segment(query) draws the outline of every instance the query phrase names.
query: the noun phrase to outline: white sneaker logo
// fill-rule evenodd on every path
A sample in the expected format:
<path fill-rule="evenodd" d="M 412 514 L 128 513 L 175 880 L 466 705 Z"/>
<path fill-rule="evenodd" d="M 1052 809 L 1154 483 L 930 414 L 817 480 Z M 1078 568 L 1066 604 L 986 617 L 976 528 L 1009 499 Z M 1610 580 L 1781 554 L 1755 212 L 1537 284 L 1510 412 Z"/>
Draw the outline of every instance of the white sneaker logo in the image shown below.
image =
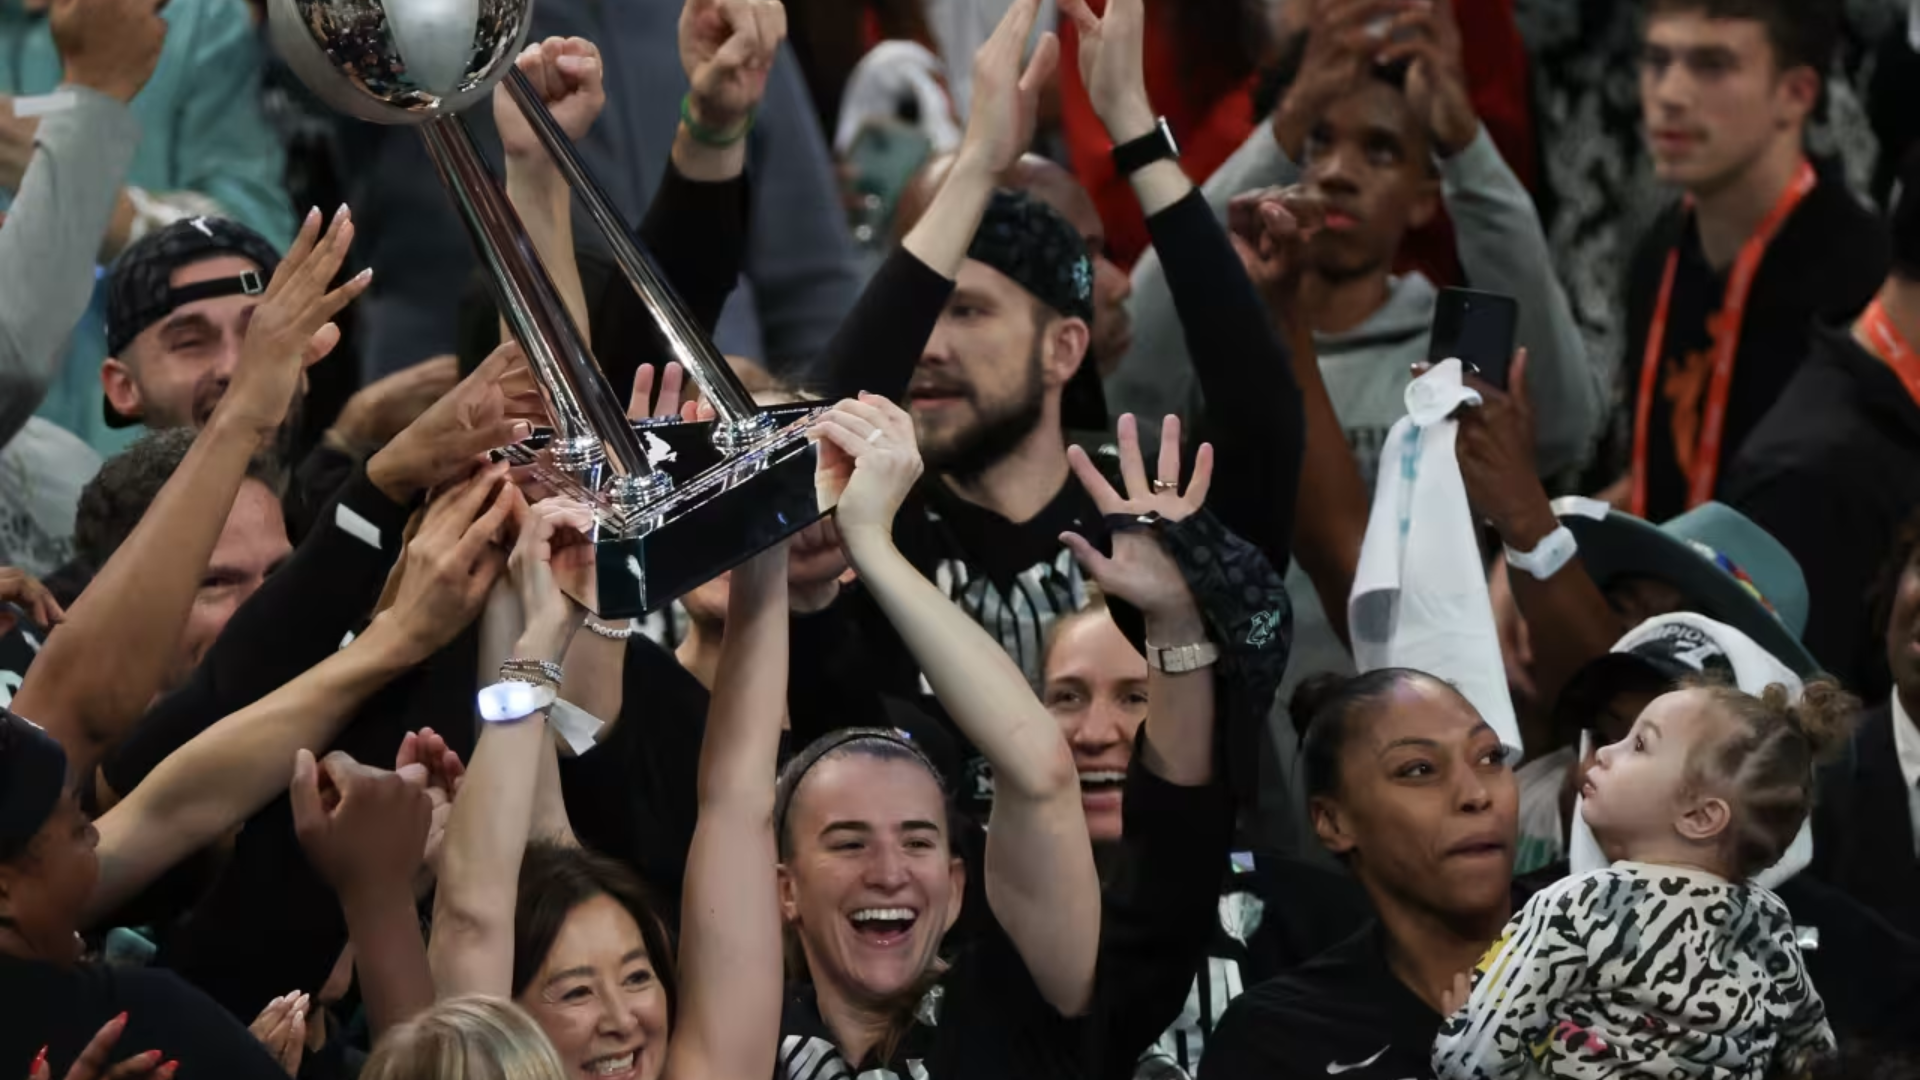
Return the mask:
<path fill-rule="evenodd" d="M 1336 1062 L 1329 1062 L 1326 1067 L 1326 1072 L 1330 1075 L 1339 1075 L 1351 1071 L 1365 1068 L 1373 1064 L 1378 1060 L 1392 1047 L 1389 1043 L 1371 1056 L 1361 1061 L 1349 1064 L 1343 1064 Z"/>

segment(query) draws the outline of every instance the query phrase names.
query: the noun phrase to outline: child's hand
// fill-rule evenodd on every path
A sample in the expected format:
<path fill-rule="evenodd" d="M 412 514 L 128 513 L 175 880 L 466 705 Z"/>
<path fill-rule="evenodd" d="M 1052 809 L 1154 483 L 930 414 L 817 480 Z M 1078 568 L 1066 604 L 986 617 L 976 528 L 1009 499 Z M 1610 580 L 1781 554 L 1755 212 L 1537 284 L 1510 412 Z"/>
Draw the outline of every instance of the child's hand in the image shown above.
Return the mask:
<path fill-rule="evenodd" d="M 1466 1004 L 1470 997 L 1472 985 L 1470 974 L 1462 972 L 1455 975 L 1451 988 L 1442 997 L 1442 1014 L 1449 1016 L 1458 1013 Z"/>

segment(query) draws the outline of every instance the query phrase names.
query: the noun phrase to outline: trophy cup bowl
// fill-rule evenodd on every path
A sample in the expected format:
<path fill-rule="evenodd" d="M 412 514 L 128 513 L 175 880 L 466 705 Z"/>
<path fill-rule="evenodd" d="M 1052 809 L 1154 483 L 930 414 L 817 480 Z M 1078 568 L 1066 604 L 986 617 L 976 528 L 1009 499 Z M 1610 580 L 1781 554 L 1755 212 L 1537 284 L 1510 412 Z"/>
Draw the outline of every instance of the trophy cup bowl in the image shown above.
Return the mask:
<path fill-rule="evenodd" d="M 485 270 L 501 314 L 523 349 L 555 423 L 521 443 L 499 449 L 495 457 L 512 462 L 523 479 L 588 504 L 594 511 L 595 574 L 573 596 L 603 618 L 626 618 L 654 610 L 828 513 L 815 492 L 818 449 L 806 433 L 825 406 L 813 402 L 761 410 L 647 256 L 515 62 L 528 36 L 530 0 L 268 0 L 270 35 L 279 54 L 310 90 L 330 107 L 365 121 L 417 127 Z M 660 419 L 632 422 L 585 344 L 515 212 L 458 114 L 487 102 L 501 80 L 611 247 L 616 263 L 643 301 L 666 346 L 717 412 L 710 423 Z"/>

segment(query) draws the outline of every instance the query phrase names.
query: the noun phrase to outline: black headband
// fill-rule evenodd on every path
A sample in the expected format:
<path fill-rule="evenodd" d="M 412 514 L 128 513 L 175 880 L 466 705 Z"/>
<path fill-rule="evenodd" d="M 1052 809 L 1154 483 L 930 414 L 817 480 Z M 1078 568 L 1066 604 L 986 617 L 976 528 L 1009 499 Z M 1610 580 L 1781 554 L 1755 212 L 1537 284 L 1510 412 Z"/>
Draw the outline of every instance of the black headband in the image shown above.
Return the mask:
<path fill-rule="evenodd" d="M 66 782 L 67 758 L 61 745 L 36 725 L 0 707 L 0 861 L 10 860 L 26 848 L 56 810 Z"/>
<path fill-rule="evenodd" d="M 821 761 L 836 751 L 855 743 L 876 742 L 891 745 L 904 751 L 921 764 L 934 779 L 943 796 L 947 794 L 945 776 L 926 751 L 919 746 L 909 732 L 898 728 L 880 728 L 855 727 L 842 729 L 816 739 L 791 760 L 782 771 L 777 781 L 774 820 L 776 838 L 782 836 L 793 795 L 806 774 Z"/>
<path fill-rule="evenodd" d="M 1091 324 L 1094 317 L 1092 298 L 1093 271 L 1084 240 L 1057 210 L 1023 192 L 1001 189 L 993 194 L 969 249 L 967 257 L 993 267 L 1062 315 L 1079 318 Z"/>

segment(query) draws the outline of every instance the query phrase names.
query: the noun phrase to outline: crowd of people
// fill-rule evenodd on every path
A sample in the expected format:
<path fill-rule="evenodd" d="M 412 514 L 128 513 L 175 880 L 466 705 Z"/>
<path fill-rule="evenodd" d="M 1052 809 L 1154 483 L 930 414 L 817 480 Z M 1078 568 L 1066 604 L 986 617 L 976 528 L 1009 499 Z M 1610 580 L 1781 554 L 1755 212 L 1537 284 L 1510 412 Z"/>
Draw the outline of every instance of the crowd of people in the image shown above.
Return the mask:
<path fill-rule="evenodd" d="M 1920 1078 L 1920 353 L 1920 3 L 1868 19 L 1835 0 L 1640 0 L 1631 6 L 1641 175 L 1573 160 L 1585 124 L 1556 88 L 1584 68 L 1522 32 L 1596 5 L 1499 0 L 641 0 L 480 5 L 471 17 L 527 29 L 514 61 L 681 304 L 761 407 L 806 405 L 821 518 L 644 617 L 589 610 L 607 507 L 497 453 L 556 428 L 554 394 L 511 331 L 416 136 L 329 113 L 273 54 L 265 9 L 242 0 L 0 0 L 0 1074 L 66 1079 L 555 1080 L 1415 1077 Z M 714 412 L 593 228 L 524 112 L 503 87 L 465 116 L 582 340 L 641 428 L 714 423 Z M 1569 266 L 1568 207 L 1631 188 L 1659 213 L 1581 225 L 1640 238 L 1609 284 L 1620 354 L 1598 347 L 1592 265 Z M 339 64 L 423 47 L 384 4 L 284 4 L 276 34 L 353 27 Z M 1457 286 L 1511 301 L 1513 355 L 1476 367 L 1434 331 Z M 1875 118 L 1878 170 L 1823 144 L 1837 102 Z M 1865 102 L 1846 74 L 1864 47 L 1876 64 Z"/>

